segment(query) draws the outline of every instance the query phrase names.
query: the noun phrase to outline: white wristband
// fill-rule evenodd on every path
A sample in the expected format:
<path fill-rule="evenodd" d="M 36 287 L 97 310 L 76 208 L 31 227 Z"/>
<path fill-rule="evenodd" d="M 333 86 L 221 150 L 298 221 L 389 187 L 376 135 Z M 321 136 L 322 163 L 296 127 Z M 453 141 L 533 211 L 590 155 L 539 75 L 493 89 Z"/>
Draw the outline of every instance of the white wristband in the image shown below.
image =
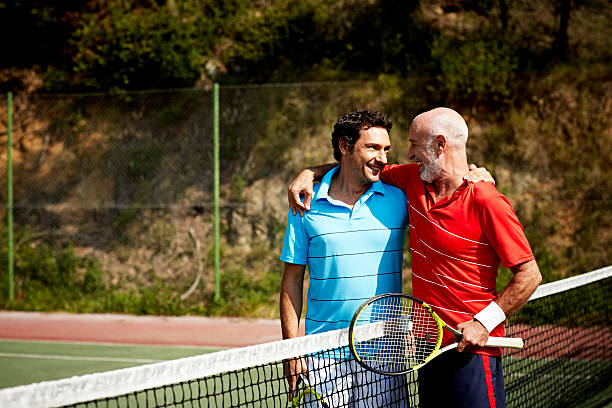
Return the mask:
<path fill-rule="evenodd" d="M 479 321 L 487 330 L 489 333 L 507 318 L 504 312 L 501 308 L 496 302 L 492 301 L 490 304 L 474 316 L 474 319 Z"/>

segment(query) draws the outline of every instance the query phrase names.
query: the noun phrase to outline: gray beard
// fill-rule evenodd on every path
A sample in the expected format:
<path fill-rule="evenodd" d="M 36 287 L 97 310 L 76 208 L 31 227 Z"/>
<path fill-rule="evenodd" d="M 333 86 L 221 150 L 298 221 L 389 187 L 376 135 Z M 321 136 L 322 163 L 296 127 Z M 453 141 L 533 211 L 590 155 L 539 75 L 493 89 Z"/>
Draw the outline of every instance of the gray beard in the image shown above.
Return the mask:
<path fill-rule="evenodd" d="M 441 168 L 438 160 L 433 149 L 427 148 L 427 153 L 429 157 L 430 164 L 423 164 L 421 168 L 420 177 L 424 182 L 432 183 L 441 173 Z"/>

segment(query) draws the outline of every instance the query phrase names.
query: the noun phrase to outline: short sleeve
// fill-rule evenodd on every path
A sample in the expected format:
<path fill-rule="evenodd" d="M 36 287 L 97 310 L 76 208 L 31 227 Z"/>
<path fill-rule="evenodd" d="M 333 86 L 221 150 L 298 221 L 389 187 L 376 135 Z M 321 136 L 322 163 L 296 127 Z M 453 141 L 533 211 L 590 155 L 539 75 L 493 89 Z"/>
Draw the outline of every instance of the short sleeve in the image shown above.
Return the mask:
<path fill-rule="evenodd" d="M 418 176 L 418 166 L 415 164 L 405 164 L 401 165 L 395 164 L 390 165 L 385 165 L 381 174 L 381 180 L 385 183 L 396 187 L 405 192 L 409 189 L 414 187 L 410 183 L 413 179 L 415 175 Z"/>
<path fill-rule="evenodd" d="M 401 188 L 400 181 L 398 165 L 393 164 L 393 165 L 385 165 L 381 174 L 381 180 L 385 183 L 396 187 Z"/>
<path fill-rule="evenodd" d="M 499 194 L 486 202 L 482 207 L 483 215 L 483 228 L 488 240 L 494 248 L 504 267 L 511 267 L 534 259 L 534 257 L 522 227 L 510 203 L 503 195 Z"/>
<path fill-rule="evenodd" d="M 307 265 L 308 255 L 309 239 L 304 227 L 304 217 L 298 214 L 294 215 L 291 210 L 288 210 L 287 223 L 282 251 L 280 259 L 285 262 L 294 264 Z"/>

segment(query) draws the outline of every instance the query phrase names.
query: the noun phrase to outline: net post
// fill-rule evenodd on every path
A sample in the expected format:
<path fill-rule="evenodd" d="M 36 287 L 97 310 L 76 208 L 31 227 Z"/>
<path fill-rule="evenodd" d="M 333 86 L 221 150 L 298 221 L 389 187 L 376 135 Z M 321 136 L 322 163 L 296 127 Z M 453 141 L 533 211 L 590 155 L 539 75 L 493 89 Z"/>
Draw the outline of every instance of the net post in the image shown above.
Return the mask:
<path fill-rule="evenodd" d="M 8 271 L 8 284 L 9 300 L 14 301 L 14 252 L 13 215 L 13 194 L 12 149 L 12 107 L 13 97 L 12 92 L 8 92 L 7 97 L 7 237 L 8 241 L 7 245 Z"/>
<path fill-rule="evenodd" d="M 213 89 L 213 156 L 214 168 L 213 173 L 214 185 L 214 276 L 214 283 L 215 287 L 214 300 L 219 302 L 220 298 L 220 278 L 219 274 L 220 262 L 220 243 L 219 198 L 219 84 L 214 82 Z"/>

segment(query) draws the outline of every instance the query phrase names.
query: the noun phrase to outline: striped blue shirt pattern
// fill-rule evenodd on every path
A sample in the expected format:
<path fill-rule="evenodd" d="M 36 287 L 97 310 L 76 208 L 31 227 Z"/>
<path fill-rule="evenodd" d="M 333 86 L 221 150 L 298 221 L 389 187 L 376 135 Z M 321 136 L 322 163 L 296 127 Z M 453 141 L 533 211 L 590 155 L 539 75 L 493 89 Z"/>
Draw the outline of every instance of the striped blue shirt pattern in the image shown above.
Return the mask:
<path fill-rule="evenodd" d="M 408 219 L 405 194 L 401 190 L 378 181 L 372 184 L 351 209 L 345 204 L 335 200 L 328 195 L 329 187 L 332 177 L 340 168 L 336 167 L 326 174 L 321 183 L 315 185 L 311 208 L 304 216 L 294 215 L 289 210 L 281 260 L 288 263 L 307 265 L 310 278 L 305 327 L 306 335 L 348 327 L 355 311 L 365 300 L 379 294 L 402 291 L 402 265 L 404 240 Z"/>

